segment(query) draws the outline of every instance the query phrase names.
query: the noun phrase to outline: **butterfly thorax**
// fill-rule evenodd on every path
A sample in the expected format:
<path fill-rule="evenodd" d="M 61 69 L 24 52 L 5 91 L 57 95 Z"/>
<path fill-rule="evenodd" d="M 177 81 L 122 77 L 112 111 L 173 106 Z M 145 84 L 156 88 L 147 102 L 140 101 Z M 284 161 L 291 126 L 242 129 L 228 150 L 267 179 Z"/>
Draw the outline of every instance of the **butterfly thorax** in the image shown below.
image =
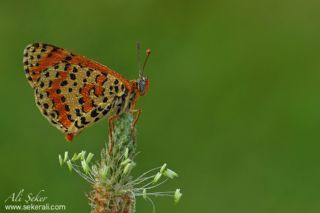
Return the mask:
<path fill-rule="evenodd" d="M 123 93 L 119 94 L 115 100 L 115 105 L 113 113 L 111 113 L 107 116 L 119 115 L 123 114 L 121 113 L 129 112 L 134 109 L 138 98 L 139 98 L 139 94 L 137 90 L 136 81 L 135 80 L 131 81 L 130 82 L 131 88 L 126 88 Z"/>

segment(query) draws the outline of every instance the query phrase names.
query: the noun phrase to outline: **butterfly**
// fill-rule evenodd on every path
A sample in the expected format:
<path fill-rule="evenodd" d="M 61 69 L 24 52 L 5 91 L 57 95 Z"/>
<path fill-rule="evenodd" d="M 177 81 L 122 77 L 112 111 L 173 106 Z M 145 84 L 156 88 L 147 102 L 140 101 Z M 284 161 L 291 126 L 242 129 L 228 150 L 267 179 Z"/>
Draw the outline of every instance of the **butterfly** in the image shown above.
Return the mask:
<path fill-rule="evenodd" d="M 118 73 L 107 67 L 83 56 L 49 44 L 41 43 L 36 43 L 25 46 L 23 61 L 25 74 L 30 85 L 34 90 L 36 104 L 44 117 L 53 125 L 64 134 L 67 141 L 71 141 L 73 137 L 94 123 L 105 117 L 109 120 L 109 134 L 112 139 L 112 133 L 113 121 L 123 113 L 127 112 L 136 113 L 132 129 L 136 123 L 140 114 L 141 110 L 135 108 L 138 98 L 146 94 L 149 86 L 149 80 L 144 76 L 143 71 L 151 51 L 147 48 L 145 61 L 142 69 L 140 69 L 138 80 L 127 80 Z"/>

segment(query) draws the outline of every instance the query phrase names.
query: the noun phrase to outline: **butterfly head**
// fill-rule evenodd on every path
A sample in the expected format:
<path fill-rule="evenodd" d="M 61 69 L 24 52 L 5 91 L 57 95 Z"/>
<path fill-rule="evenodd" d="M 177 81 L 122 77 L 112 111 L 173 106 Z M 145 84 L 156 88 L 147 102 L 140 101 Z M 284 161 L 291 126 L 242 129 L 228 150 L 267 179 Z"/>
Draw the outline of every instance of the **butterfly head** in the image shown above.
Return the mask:
<path fill-rule="evenodd" d="M 139 79 L 137 81 L 137 88 L 140 96 L 144 96 L 147 93 L 149 85 L 149 79 L 148 81 L 147 77 L 143 76 L 140 75 Z"/>
<path fill-rule="evenodd" d="M 139 66 L 139 77 L 137 81 L 137 89 L 140 96 L 144 96 L 147 93 L 149 85 L 149 81 L 147 77 L 144 74 L 144 69 L 148 60 L 149 57 L 151 53 L 151 51 L 152 50 L 148 49 L 146 51 L 146 57 L 143 65 L 141 69 Z M 139 52 L 139 48 L 138 46 L 138 50 Z"/>

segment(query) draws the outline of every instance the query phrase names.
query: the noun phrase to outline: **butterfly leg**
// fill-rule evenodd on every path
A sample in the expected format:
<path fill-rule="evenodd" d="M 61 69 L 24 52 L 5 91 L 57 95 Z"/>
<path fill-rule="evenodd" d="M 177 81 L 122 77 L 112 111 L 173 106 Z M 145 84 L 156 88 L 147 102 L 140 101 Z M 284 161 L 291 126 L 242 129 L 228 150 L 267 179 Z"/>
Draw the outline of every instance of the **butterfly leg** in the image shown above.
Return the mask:
<path fill-rule="evenodd" d="M 129 111 L 132 113 L 133 116 L 135 112 L 136 113 L 137 113 L 132 125 L 131 130 L 132 128 L 132 140 L 134 145 L 135 141 L 135 135 L 134 128 L 137 122 L 141 112 L 141 109 L 133 109 Z"/>
<path fill-rule="evenodd" d="M 108 119 L 109 127 L 109 153 L 111 153 L 113 145 L 112 137 L 112 133 L 114 128 L 114 121 L 118 119 L 119 117 L 119 115 L 115 115 L 113 116 Z"/>

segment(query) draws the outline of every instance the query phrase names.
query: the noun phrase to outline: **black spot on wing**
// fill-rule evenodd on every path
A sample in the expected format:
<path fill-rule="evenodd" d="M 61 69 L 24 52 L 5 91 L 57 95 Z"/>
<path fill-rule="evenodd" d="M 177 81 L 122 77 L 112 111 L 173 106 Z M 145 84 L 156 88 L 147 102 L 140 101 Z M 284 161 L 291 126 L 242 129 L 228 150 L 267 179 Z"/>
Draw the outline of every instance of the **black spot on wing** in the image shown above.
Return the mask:
<path fill-rule="evenodd" d="M 66 56 L 64 60 L 68 61 L 72 59 L 72 57 L 68 55 L 69 56 Z"/>
<path fill-rule="evenodd" d="M 85 124 L 84 125 L 91 123 L 89 122 L 87 122 L 85 117 L 81 117 L 80 120 L 81 120 L 81 124 Z"/>
<path fill-rule="evenodd" d="M 74 120 L 72 118 L 71 114 L 68 114 L 67 116 L 68 120 L 70 120 L 72 123 Z"/>
<path fill-rule="evenodd" d="M 61 86 L 65 86 L 69 83 L 68 82 L 67 80 L 63 80 L 60 84 Z"/>
<path fill-rule="evenodd" d="M 91 117 L 93 117 L 93 118 L 98 116 L 100 114 L 98 114 L 96 109 L 95 109 L 91 111 Z"/>
<path fill-rule="evenodd" d="M 74 73 L 70 73 L 70 79 L 75 80 L 76 80 L 76 75 Z"/>
<path fill-rule="evenodd" d="M 78 121 L 79 120 L 75 121 L 75 127 L 79 129 L 84 128 L 84 125 L 80 125 L 79 126 Z"/>
<path fill-rule="evenodd" d="M 81 112 L 80 109 L 75 109 L 76 115 L 80 117 L 81 116 Z"/>
<path fill-rule="evenodd" d="M 82 105 L 84 102 L 84 100 L 82 96 L 81 98 L 79 98 L 78 102 L 80 102 L 78 103 Z"/>
<path fill-rule="evenodd" d="M 66 63 L 64 69 L 64 71 L 67 71 L 68 69 L 71 65 L 72 64 Z"/>
<path fill-rule="evenodd" d="M 116 93 L 118 93 L 119 89 L 118 86 L 115 86 L 114 88 Z"/>
<path fill-rule="evenodd" d="M 107 108 L 105 108 L 102 112 L 103 115 L 106 115 L 110 110 L 111 109 L 111 105 L 108 105 Z"/>

